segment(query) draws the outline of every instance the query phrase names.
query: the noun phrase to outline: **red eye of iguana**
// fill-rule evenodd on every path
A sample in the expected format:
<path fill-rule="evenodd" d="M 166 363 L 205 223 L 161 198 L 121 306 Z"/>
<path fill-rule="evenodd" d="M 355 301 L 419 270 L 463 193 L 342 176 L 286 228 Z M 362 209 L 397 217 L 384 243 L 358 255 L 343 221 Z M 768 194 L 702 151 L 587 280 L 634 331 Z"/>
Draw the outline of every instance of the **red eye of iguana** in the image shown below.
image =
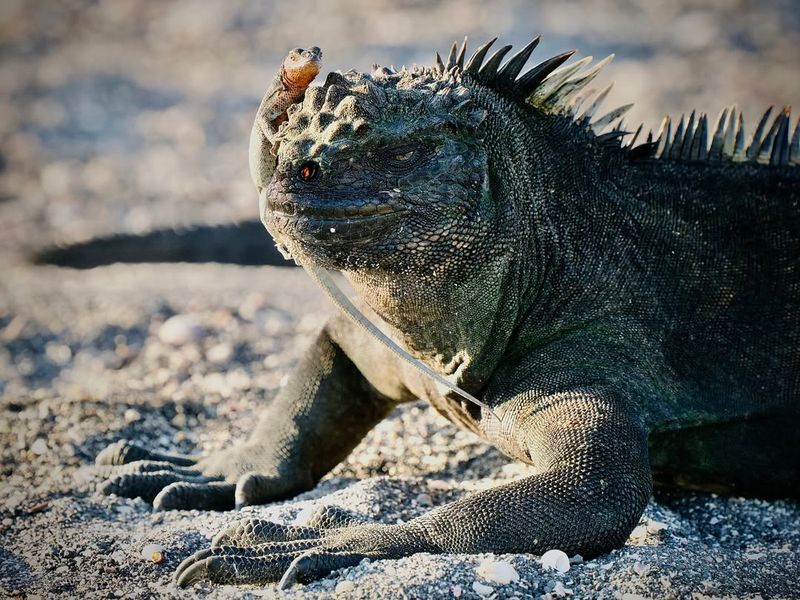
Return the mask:
<path fill-rule="evenodd" d="M 315 178 L 318 173 L 319 168 L 316 162 L 310 161 L 304 163 L 300 166 L 299 171 L 300 178 L 304 181 L 309 181 Z"/>

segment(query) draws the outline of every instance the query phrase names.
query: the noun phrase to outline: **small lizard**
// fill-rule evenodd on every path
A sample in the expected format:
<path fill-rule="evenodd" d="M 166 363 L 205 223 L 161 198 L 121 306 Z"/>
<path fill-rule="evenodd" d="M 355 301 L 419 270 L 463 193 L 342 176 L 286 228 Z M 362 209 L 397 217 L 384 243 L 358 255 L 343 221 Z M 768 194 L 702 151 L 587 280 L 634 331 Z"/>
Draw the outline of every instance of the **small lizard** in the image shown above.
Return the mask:
<path fill-rule="evenodd" d="M 250 173 L 257 173 L 260 180 L 264 178 L 269 179 L 274 171 L 276 146 L 273 142 L 280 124 L 287 120 L 287 110 L 291 105 L 302 101 L 306 90 L 321 69 L 322 50 L 318 47 L 314 46 L 307 50 L 300 48 L 295 48 L 289 52 L 268 88 L 261 102 L 251 131 L 250 144 Z M 259 159 L 270 154 L 273 158 L 269 160 Z"/>
<path fill-rule="evenodd" d="M 302 100 L 305 91 L 320 71 L 321 67 L 322 52 L 319 47 L 314 46 L 307 50 L 300 48 L 293 49 L 288 54 L 268 89 L 263 99 L 258 113 L 270 129 L 272 135 L 281 124 L 287 120 L 286 112 L 289 106 Z"/>

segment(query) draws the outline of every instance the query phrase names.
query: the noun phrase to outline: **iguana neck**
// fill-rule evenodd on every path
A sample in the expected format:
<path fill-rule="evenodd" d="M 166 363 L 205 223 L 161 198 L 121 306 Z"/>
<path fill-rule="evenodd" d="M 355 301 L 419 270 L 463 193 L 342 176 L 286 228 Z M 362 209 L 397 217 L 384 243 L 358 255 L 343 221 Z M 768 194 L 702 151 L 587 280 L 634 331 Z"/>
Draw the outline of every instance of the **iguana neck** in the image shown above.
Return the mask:
<path fill-rule="evenodd" d="M 513 285 L 514 275 L 510 264 L 497 261 L 485 265 L 471 273 L 471 277 L 455 281 L 446 277 L 421 277 L 417 274 L 404 274 L 362 271 L 345 273 L 359 297 L 381 318 L 390 334 L 413 355 L 441 373 L 457 376 L 457 380 L 467 390 L 476 390 L 483 386 L 501 356 L 500 350 L 510 337 L 514 318 L 510 318 L 519 310 L 514 298 L 499 292 Z M 498 319 L 499 315 L 506 315 L 506 319 Z"/>

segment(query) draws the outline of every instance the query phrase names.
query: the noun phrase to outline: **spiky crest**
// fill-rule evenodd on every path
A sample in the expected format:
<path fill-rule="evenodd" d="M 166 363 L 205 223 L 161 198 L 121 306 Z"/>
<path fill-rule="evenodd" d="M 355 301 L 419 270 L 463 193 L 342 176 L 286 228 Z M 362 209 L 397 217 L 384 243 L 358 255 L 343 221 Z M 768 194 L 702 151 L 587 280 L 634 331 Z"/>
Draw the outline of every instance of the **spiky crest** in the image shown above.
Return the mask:
<path fill-rule="evenodd" d="M 454 41 L 444 61 L 438 51 L 431 67 L 415 66 L 398 70 L 374 65 L 372 73 L 331 73 L 322 88 L 309 87 L 304 104 L 309 110 L 307 117 L 323 142 L 315 151 L 345 138 L 363 126 L 363 118 L 379 113 L 387 103 L 386 93 L 392 90 L 425 90 L 426 94 L 402 99 L 416 103 L 413 114 L 423 114 L 432 109 L 452 115 L 469 104 L 469 91 L 472 86 L 486 87 L 514 102 L 526 104 L 544 113 L 562 116 L 575 126 L 592 133 L 602 145 L 623 150 L 630 159 L 654 159 L 678 161 L 747 162 L 777 166 L 800 165 L 800 121 L 791 129 L 789 107 L 785 107 L 770 124 L 771 107 L 763 116 L 750 143 L 745 147 L 744 119 L 735 105 L 724 109 L 711 129 L 707 115 L 692 112 L 688 119 L 682 115 L 676 126 L 666 116 L 657 135 L 651 131 L 639 142 L 643 128 L 640 124 L 633 135 L 623 126 L 622 118 L 633 104 L 620 106 L 603 114 L 600 109 L 613 84 L 597 92 L 588 86 L 612 59 L 611 55 L 593 64 L 591 56 L 567 64 L 575 50 L 553 56 L 524 72 L 524 66 L 541 40 L 539 35 L 505 62 L 512 46 L 504 46 L 489 56 L 489 51 L 498 38 L 494 38 L 480 46 L 465 62 L 467 38 L 460 46 Z M 302 110 L 298 104 L 288 110 L 290 115 Z M 275 140 L 279 142 L 285 133 L 283 125 Z M 358 111 L 352 106 L 355 96 L 359 96 Z"/>
<path fill-rule="evenodd" d="M 786 107 L 770 122 L 771 106 L 763 115 L 749 144 L 745 146 L 744 119 L 734 104 L 722 110 L 712 131 L 706 114 L 697 115 L 693 111 L 688 120 L 682 115 L 674 134 L 670 117 L 666 117 L 658 134 L 648 133 L 644 142 L 636 145 L 644 125 L 639 125 L 634 135 L 624 144 L 622 140 L 631 133 L 623 131 L 621 119 L 633 104 L 620 106 L 594 120 L 594 116 L 611 89 L 611 84 L 597 94 L 586 87 L 612 59 L 613 54 L 591 66 L 592 57 L 586 57 L 573 63 L 562 66 L 576 51 L 571 51 L 549 58 L 521 75 L 522 69 L 542 37 L 537 36 L 519 52 L 502 64 L 512 46 L 504 46 L 485 59 L 496 37 L 479 47 L 462 67 L 467 38 L 461 46 L 458 61 L 449 60 L 446 67 L 439 58 L 430 72 L 440 77 L 466 76 L 468 84 L 474 82 L 517 102 L 525 102 L 542 111 L 566 116 L 579 126 L 589 129 L 604 143 L 612 143 L 627 151 L 631 159 L 652 158 L 677 161 L 748 162 L 775 166 L 800 165 L 800 118 L 792 130 L 790 107 Z M 616 123 L 615 127 L 607 134 L 602 131 Z M 588 108 L 580 113 L 580 108 L 588 102 Z M 455 42 L 449 56 L 455 56 Z"/>

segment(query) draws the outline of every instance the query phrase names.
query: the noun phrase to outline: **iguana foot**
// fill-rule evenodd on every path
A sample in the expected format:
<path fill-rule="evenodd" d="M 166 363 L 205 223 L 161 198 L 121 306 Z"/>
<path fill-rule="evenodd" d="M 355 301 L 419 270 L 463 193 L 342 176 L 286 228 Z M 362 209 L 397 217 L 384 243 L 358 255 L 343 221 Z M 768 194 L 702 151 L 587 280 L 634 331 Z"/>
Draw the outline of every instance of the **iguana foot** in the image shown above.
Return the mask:
<path fill-rule="evenodd" d="M 332 571 L 356 565 L 365 558 L 376 559 L 398 558 L 412 553 L 433 550 L 425 541 L 424 532 L 411 523 L 396 525 L 365 524 L 364 520 L 346 511 L 332 507 L 324 507 L 313 515 L 306 526 L 286 526 L 259 519 L 247 519 L 237 523 L 215 536 L 210 548 L 199 551 L 182 562 L 175 573 L 176 582 L 183 588 L 203 580 L 226 584 L 261 584 L 278 581 L 282 590 L 296 583 L 306 583 L 323 577 Z"/>
<path fill-rule="evenodd" d="M 235 485 L 224 483 L 222 475 L 206 475 L 198 466 L 197 460 L 187 456 L 154 452 L 123 439 L 108 446 L 96 458 L 97 466 L 110 466 L 109 478 L 100 487 L 101 493 L 129 497 L 140 497 L 148 502 L 152 502 L 156 508 L 179 508 L 183 506 L 201 509 L 224 510 L 234 508 Z"/>
<path fill-rule="evenodd" d="M 291 479 L 264 475 L 249 471 L 247 466 L 258 453 L 254 448 L 243 450 L 235 448 L 202 460 L 182 455 L 153 452 L 124 439 L 107 446 L 96 458 L 96 465 L 109 467 L 109 478 L 100 487 L 100 493 L 132 498 L 139 497 L 161 510 L 176 509 L 227 510 L 247 505 L 262 503 L 287 497 L 312 486 L 310 479 L 297 474 Z"/>

